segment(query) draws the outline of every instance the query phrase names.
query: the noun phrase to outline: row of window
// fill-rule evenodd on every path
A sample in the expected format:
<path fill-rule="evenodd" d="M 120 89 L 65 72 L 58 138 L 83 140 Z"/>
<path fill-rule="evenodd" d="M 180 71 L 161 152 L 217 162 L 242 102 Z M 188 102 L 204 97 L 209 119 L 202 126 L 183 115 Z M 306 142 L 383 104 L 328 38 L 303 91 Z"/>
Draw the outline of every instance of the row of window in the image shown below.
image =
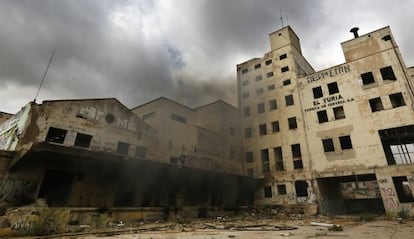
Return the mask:
<path fill-rule="evenodd" d="M 308 188 L 309 186 L 307 182 L 302 180 L 297 180 L 299 181 L 295 181 L 294 185 L 295 189 L 295 193 L 297 197 L 308 197 Z M 287 184 L 278 184 L 276 185 L 277 195 L 285 195 L 287 194 L 286 185 Z M 270 185 L 268 185 L 264 187 L 264 197 L 267 198 L 272 198 L 273 196 L 272 190 L 272 186 Z"/>
<path fill-rule="evenodd" d="M 399 93 L 397 93 L 389 95 L 389 97 L 392 107 L 395 108 L 403 106 L 407 105 L 406 104 L 404 98 L 401 92 Z M 372 112 L 374 112 L 384 110 L 383 104 L 381 99 L 380 97 L 376 97 L 378 98 L 369 99 L 369 104 Z"/>
<path fill-rule="evenodd" d="M 340 136 L 339 139 L 341 150 L 351 149 L 353 148 L 351 139 L 352 138 L 348 135 L 344 136 Z M 324 152 L 334 152 L 335 150 L 334 144 L 332 138 L 325 138 L 327 139 L 323 139 L 322 141 Z"/>
<path fill-rule="evenodd" d="M 269 111 L 276 110 L 278 105 L 276 99 L 272 99 L 268 101 L 268 107 Z M 286 96 L 285 97 L 285 105 L 288 106 L 294 105 L 294 100 L 293 95 L 288 95 Z M 257 113 L 260 114 L 265 112 L 265 103 L 263 102 L 261 102 L 257 104 Z M 250 106 L 247 106 L 243 108 L 243 113 L 244 117 L 248 117 L 251 116 L 251 111 Z"/>
<path fill-rule="evenodd" d="M 339 93 L 339 89 L 337 83 L 338 82 L 331 82 L 333 83 L 328 83 L 327 86 L 329 94 L 330 95 L 334 94 Z M 323 91 L 321 86 L 319 86 L 312 89 L 313 93 L 314 100 L 315 99 L 324 97 L 323 96 Z"/>
<path fill-rule="evenodd" d="M 279 55 L 279 60 L 283 60 L 287 58 L 287 54 L 281 54 L 283 55 Z M 261 65 L 263 64 L 259 63 L 255 65 L 254 68 L 256 70 L 261 68 L 263 66 Z M 267 60 L 265 61 L 265 65 L 269 65 L 272 64 L 272 59 Z M 242 74 L 246 74 L 248 71 L 248 69 L 246 68 L 242 70 Z"/>
<path fill-rule="evenodd" d="M 288 118 L 288 124 L 289 130 L 296 129 L 297 127 L 297 121 L 296 117 L 292 117 Z M 274 121 L 270 123 L 271 125 L 271 132 L 274 133 L 279 132 L 280 130 L 279 121 Z M 259 124 L 259 135 L 265 135 L 269 133 L 267 128 L 267 124 L 265 123 L 263 124 Z M 246 139 L 252 137 L 252 128 L 250 127 L 248 127 L 244 129 L 244 136 Z"/>
<path fill-rule="evenodd" d="M 380 69 L 380 73 L 382 77 L 383 80 L 387 80 L 396 81 L 397 79 L 391 66 L 388 66 Z M 373 74 L 371 70 L 370 72 L 366 72 L 361 74 L 361 78 L 362 82 L 363 85 L 367 85 L 370 84 L 375 83 L 375 79 Z"/>
<path fill-rule="evenodd" d="M 335 120 L 343 119 L 345 118 L 345 114 L 343 106 L 340 106 L 332 108 Z M 329 121 L 327 113 L 327 110 L 322 110 L 317 112 L 318 122 L 321 123 L 327 122 Z"/>
<path fill-rule="evenodd" d="M 270 78 L 274 76 L 274 72 L 272 71 L 266 73 L 266 78 Z M 255 81 L 258 82 L 262 81 L 263 79 L 262 75 L 259 75 L 255 77 Z M 285 79 L 287 80 L 283 80 L 283 82 L 282 82 L 284 86 L 289 85 L 291 83 L 290 79 Z M 281 73 L 289 71 L 289 67 L 287 66 L 283 67 L 281 69 Z M 247 79 L 242 81 L 242 86 L 247 86 L 249 84 L 249 80 Z"/>

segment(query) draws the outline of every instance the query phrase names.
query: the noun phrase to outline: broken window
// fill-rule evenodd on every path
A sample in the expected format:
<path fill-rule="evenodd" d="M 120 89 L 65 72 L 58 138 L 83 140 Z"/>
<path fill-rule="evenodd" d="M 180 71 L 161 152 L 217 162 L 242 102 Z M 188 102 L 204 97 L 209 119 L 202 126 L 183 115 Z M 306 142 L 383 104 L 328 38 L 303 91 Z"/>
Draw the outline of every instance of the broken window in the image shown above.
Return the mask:
<path fill-rule="evenodd" d="M 262 80 L 262 76 L 260 75 L 255 77 L 255 81 L 257 82 Z"/>
<path fill-rule="evenodd" d="M 187 119 L 185 117 L 172 113 L 171 118 L 176 121 L 182 123 L 184 123 L 185 124 Z"/>
<path fill-rule="evenodd" d="M 261 63 L 257 64 L 253 67 L 256 69 L 257 69 L 261 68 L 261 64 L 259 64 Z"/>
<path fill-rule="evenodd" d="M 92 136 L 90 135 L 79 133 L 77 133 L 77 134 L 74 145 L 77 146 L 86 148 L 90 148 L 89 147 L 91 143 Z"/>
<path fill-rule="evenodd" d="M 414 146 L 413 142 L 408 144 L 390 145 L 391 152 L 396 164 L 413 164 L 414 162 Z"/>
<path fill-rule="evenodd" d="M 393 107 L 394 108 L 400 107 L 406 105 L 404 99 L 404 98 L 401 92 L 399 93 L 397 93 L 389 95 L 390 100 Z"/>
<path fill-rule="evenodd" d="M 268 72 L 267 74 L 266 72 L 266 77 L 269 78 L 273 76 L 275 74 L 272 72 Z"/>
<path fill-rule="evenodd" d="M 257 112 L 260 113 L 264 113 L 265 111 L 265 104 L 264 103 L 261 103 L 257 104 Z"/>
<path fill-rule="evenodd" d="M 361 74 L 361 77 L 363 85 L 365 85 L 370 84 L 375 82 L 374 76 L 373 76 L 372 72 L 368 72 Z"/>
<path fill-rule="evenodd" d="M 308 183 L 305 181 L 297 181 L 295 182 L 295 186 L 296 196 L 299 197 L 308 197 Z"/>
<path fill-rule="evenodd" d="M 283 54 L 279 56 L 279 60 L 282 60 L 287 58 L 287 54 Z"/>
<path fill-rule="evenodd" d="M 378 97 L 376 98 L 370 99 L 369 101 L 370 107 L 372 112 L 380 111 L 384 109 L 382 102 L 380 97 Z"/>
<path fill-rule="evenodd" d="M 292 118 L 288 118 L 288 121 L 289 129 L 295 129 L 297 128 L 297 124 L 296 117 L 290 117 Z"/>
<path fill-rule="evenodd" d="M 265 65 L 269 65 L 272 64 L 272 60 L 270 59 L 265 61 Z"/>
<path fill-rule="evenodd" d="M 248 80 L 244 80 L 243 82 L 242 80 L 242 86 L 244 86 L 248 85 L 249 81 Z"/>
<path fill-rule="evenodd" d="M 291 80 L 289 79 L 287 79 L 283 81 L 283 84 L 284 86 L 289 85 L 291 84 Z"/>
<path fill-rule="evenodd" d="M 243 111 L 244 117 L 247 117 L 251 115 L 250 108 L 251 107 L 248 106 L 244 107 Z"/>
<path fill-rule="evenodd" d="M 270 165 L 268 149 L 262 149 L 261 151 L 262 167 L 263 173 L 271 172 L 270 171 Z"/>
<path fill-rule="evenodd" d="M 326 110 L 321 110 L 323 111 L 318 111 L 317 113 L 318 121 L 319 123 L 328 122 L 328 118 Z"/>
<path fill-rule="evenodd" d="M 351 149 L 353 148 L 350 136 L 343 136 L 339 137 L 339 139 L 341 147 L 342 150 Z"/>
<path fill-rule="evenodd" d="M 287 95 L 286 97 L 285 95 L 285 100 L 286 106 L 294 105 L 294 100 L 293 95 Z"/>
<path fill-rule="evenodd" d="M 325 152 L 332 152 L 334 151 L 334 147 L 333 140 L 330 138 L 326 139 L 324 139 L 322 140 L 324 151 Z"/>
<path fill-rule="evenodd" d="M 406 176 L 402 176 L 398 177 L 392 177 L 396 192 L 397 192 L 398 198 L 400 203 L 414 202 L 414 198 L 411 190 L 409 184 L 408 180 Z"/>
<path fill-rule="evenodd" d="M 147 150 L 147 148 L 143 146 L 136 146 L 136 149 L 135 156 L 141 158 L 145 158 Z"/>
<path fill-rule="evenodd" d="M 342 119 L 346 118 L 345 117 L 344 109 L 343 106 L 337 106 L 339 107 L 334 107 L 333 110 L 335 118 L 335 120 Z"/>
<path fill-rule="evenodd" d="M 278 195 L 285 195 L 287 194 L 286 185 L 284 184 L 279 184 L 278 186 L 277 184 L 277 189 Z"/>
<path fill-rule="evenodd" d="M 273 110 L 277 109 L 277 103 L 276 99 L 273 99 L 269 101 L 269 110 Z"/>
<path fill-rule="evenodd" d="M 250 127 L 249 128 L 245 128 L 245 135 L 244 133 L 245 138 L 249 138 L 252 137 L 252 131 Z"/>
<path fill-rule="evenodd" d="M 279 132 L 280 130 L 279 125 L 279 121 L 273 121 L 272 123 L 271 121 L 272 131 L 274 133 Z"/>
<path fill-rule="evenodd" d="M 249 92 L 244 92 L 242 95 L 243 98 L 245 99 L 249 97 Z"/>
<path fill-rule="evenodd" d="M 267 128 L 266 124 L 260 124 L 259 127 L 259 134 L 262 135 L 266 135 L 267 133 Z"/>
<path fill-rule="evenodd" d="M 314 98 L 315 99 L 323 97 L 323 94 L 321 86 L 319 86 L 312 89 L 313 90 L 313 94 Z"/>
<path fill-rule="evenodd" d="M 49 129 L 46 137 L 46 141 L 51 142 L 63 144 L 67 133 L 69 131 L 62 129 L 53 127 L 49 127 Z"/>
<path fill-rule="evenodd" d="M 267 198 L 272 198 L 272 187 L 270 186 L 265 186 L 264 189 L 264 197 Z"/>
<path fill-rule="evenodd" d="M 248 71 L 248 69 L 243 69 L 242 72 L 242 74 L 246 74 Z"/>
<path fill-rule="evenodd" d="M 245 159 L 246 163 L 252 163 L 254 160 L 253 156 L 253 152 L 252 151 L 248 151 L 246 152 L 245 153 Z"/>
<path fill-rule="evenodd" d="M 301 156 L 301 151 L 300 144 L 293 144 L 295 145 L 291 145 L 292 156 L 294 165 L 294 169 L 302 169 L 303 167 Z"/>
<path fill-rule="evenodd" d="M 385 80 L 390 80 L 394 81 L 397 80 L 393 70 L 391 66 L 386 66 L 388 67 L 381 68 L 380 71 L 381 75 L 384 81 Z"/>
<path fill-rule="evenodd" d="M 263 88 L 260 88 L 256 90 L 256 94 L 259 95 L 263 94 L 264 90 L 263 92 Z"/>
<path fill-rule="evenodd" d="M 275 85 L 273 83 L 272 85 L 268 85 L 268 88 L 267 86 L 268 91 L 274 90 L 275 89 Z"/>
<path fill-rule="evenodd" d="M 281 69 L 282 74 L 284 72 L 285 72 L 289 71 L 289 67 L 287 66 L 283 67 Z"/>
<path fill-rule="evenodd" d="M 129 151 L 130 144 L 122 142 L 118 142 L 117 149 L 117 153 L 124 155 L 128 155 L 128 151 Z"/>
<path fill-rule="evenodd" d="M 339 89 L 337 83 L 338 82 L 333 82 L 328 84 L 327 83 L 329 93 L 330 95 L 334 94 L 339 93 Z"/>
<path fill-rule="evenodd" d="M 283 156 L 282 152 L 282 148 L 280 147 L 275 147 L 277 148 L 273 148 L 274 152 L 274 156 L 275 160 L 276 171 L 283 171 L 284 169 Z"/>

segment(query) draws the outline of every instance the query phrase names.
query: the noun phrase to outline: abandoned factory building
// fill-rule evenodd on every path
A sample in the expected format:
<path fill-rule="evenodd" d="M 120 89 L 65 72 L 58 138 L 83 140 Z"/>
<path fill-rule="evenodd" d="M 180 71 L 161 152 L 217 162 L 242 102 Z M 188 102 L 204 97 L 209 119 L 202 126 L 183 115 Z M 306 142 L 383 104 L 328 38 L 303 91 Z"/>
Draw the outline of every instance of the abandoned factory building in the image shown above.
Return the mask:
<path fill-rule="evenodd" d="M 316 72 L 302 54 L 299 38 L 289 26 L 269 34 L 270 50 L 260 58 L 255 58 L 237 65 L 238 108 L 220 100 L 197 108 L 191 108 L 162 97 L 130 109 L 115 99 L 93 99 L 45 101 L 40 104 L 30 102 L 14 115 L 0 112 L 0 170 L 2 177 L 0 188 L 0 203 L 6 205 L 21 205 L 29 203 L 38 198 L 45 198 L 49 206 L 80 207 L 127 207 L 176 208 L 195 207 L 203 215 L 211 208 L 234 208 L 242 206 L 281 206 L 300 209 L 310 213 L 335 214 L 369 212 L 395 214 L 403 210 L 414 215 L 414 111 L 413 90 L 414 67 L 406 67 L 389 26 L 360 36 L 357 28 L 353 28 L 354 38 L 341 43 L 345 63 Z"/>

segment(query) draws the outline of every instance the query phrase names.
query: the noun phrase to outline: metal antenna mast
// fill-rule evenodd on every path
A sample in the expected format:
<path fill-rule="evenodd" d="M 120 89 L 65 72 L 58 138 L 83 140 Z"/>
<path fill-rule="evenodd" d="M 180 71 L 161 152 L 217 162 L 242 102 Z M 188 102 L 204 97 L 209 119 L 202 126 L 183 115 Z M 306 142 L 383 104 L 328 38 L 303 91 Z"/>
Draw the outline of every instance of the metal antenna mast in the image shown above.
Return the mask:
<path fill-rule="evenodd" d="M 37 91 L 36 95 L 34 99 L 34 103 L 36 103 L 36 100 L 39 94 L 41 88 L 45 79 L 50 65 L 53 59 L 55 53 L 55 49 L 54 48 L 50 58 L 47 66 L 42 79 Z"/>
<path fill-rule="evenodd" d="M 282 28 L 284 27 L 283 19 L 282 10 L 281 8 L 280 11 L 280 17 Z"/>

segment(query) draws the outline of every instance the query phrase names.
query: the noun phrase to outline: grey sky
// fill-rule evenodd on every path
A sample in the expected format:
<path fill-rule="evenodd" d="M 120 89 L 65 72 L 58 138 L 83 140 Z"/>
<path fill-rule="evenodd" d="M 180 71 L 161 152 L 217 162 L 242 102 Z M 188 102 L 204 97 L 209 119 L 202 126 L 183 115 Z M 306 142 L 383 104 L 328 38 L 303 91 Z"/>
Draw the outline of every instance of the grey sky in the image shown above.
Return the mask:
<path fill-rule="evenodd" d="M 253 57 L 260 57 L 269 50 L 268 34 L 280 28 L 280 8 L 283 12 L 285 25 L 289 23 L 301 39 L 302 52 L 311 64 L 318 70 L 344 62 L 339 42 L 353 38 L 348 29 L 358 25 L 361 34 L 390 25 L 407 65 L 414 65 L 414 48 L 410 42 L 414 37 L 411 25 L 414 21 L 414 1 L 357 1 L 339 0 L 335 1 L 261 0 L 151 0 L 144 1 L 66 0 L 2 0 L 0 7 L 0 111 L 15 113 L 25 104 L 33 99 L 52 50 L 56 48 L 56 54 L 37 101 L 59 99 L 115 97 L 131 108 L 161 96 L 165 96 L 184 104 L 197 106 L 220 98 L 236 105 L 236 65 Z"/>

